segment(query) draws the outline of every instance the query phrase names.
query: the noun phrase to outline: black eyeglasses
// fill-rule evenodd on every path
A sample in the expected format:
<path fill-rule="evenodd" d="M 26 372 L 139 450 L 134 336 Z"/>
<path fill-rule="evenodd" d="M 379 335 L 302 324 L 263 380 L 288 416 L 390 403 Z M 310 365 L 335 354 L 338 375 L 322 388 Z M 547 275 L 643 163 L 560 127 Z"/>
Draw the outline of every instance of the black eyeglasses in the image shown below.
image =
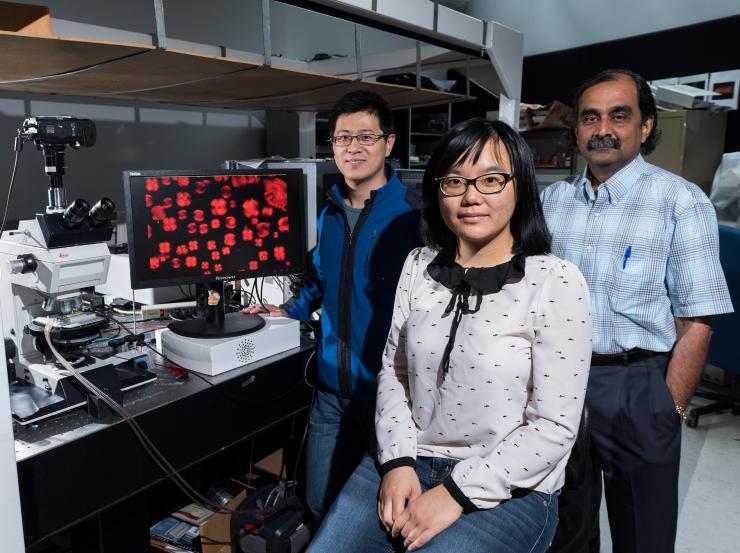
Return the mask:
<path fill-rule="evenodd" d="M 358 144 L 365 146 L 373 146 L 379 139 L 388 137 L 388 134 L 362 134 L 358 135 L 337 135 L 332 137 L 327 140 L 333 144 L 334 146 L 345 147 L 350 145 L 353 139 L 356 139 Z"/>
<path fill-rule="evenodd" d="M 473 185 L 478 192 L 482 194 L 496 194 L 502 192 L 509 181 L 514 177 L 514 173 L 494 172 L 490 172 L 474 178 L 467 178 L 460 176 L 450 176 L 435 178 L 434 180 L 438 182 L 442 193 L 446 196 L 461 196 L 467 192 L 468 186 Z"/>

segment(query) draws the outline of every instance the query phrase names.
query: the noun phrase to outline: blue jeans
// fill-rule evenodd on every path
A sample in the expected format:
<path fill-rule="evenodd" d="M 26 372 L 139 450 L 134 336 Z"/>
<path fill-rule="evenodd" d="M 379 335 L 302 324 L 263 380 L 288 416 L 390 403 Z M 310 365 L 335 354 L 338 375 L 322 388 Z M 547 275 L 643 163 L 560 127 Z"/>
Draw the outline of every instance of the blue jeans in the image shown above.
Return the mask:
<path fill-rule="evenodd" d="M 347 480 L 366 454 L 374 457 L 376 452 L 376 442 L 374 424 L 375 400 L 344 399 L 330 392 L 319 390 L 309 417 L 309 427 L 306 452 L 306 505 L 317 523 L 321 522 Z"/>
<path fill-rule="evenodd" d="M 557 523 L 557 495 L 524 490 L 522 494 L 492 508 L 464 514 L 452 525 L 436 536 L 419 550 L 425 553 L 545 553 L 550 545 Z M 356 469 L 336 500 L 306 553 L 328 553 L 341 552 L 364 553 L 392 553 L 405 551 L 402 538 L 392 538 L 384 529 L 377 515 L 377 498 L 381 479 L 377 469 L 377 461 L 369 456 Z M 417 458 L 417 471 L 423 491 L 440 484 L 458 461 L 438 458 Z"/>

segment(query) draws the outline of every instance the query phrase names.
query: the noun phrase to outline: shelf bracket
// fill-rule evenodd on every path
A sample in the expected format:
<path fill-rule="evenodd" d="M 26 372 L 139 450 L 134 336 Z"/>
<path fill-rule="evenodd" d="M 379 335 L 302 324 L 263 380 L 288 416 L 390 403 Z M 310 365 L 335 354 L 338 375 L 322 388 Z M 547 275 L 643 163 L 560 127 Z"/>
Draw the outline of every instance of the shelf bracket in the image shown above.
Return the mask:
<path fill-rule="evenodd" d="M 356 66 L 357 78 L 360 82 L 363 78 L 362 56 L 361 35 L 361 29 L 358 24 L 354 24 L 355 50 Z"/>
<path fill-rule="evenodd" d="M 156 47 L 162 50 L 166 49 L 166 45 L 167 39 L 165 29 L 164 11 L 163 0 L 154 0 L 154 11 L 156 32 L 155 37 Z"/>
<path fill-rule="evenodd" d="M 270 0 L 261 0 L 260 5 L 260 15 L 262 24 L 263 54 L 264 60 L 263 62 L 266 67 L 272 67 L 271 37 L 270 20 Z"/>
<path fill-rule="evenodd" d="M 418 40 L 415 42 L 416 46 L 416 89 L 421 89 L 421 74 L 422 70 L 421 55 L 421 44 Z"/>

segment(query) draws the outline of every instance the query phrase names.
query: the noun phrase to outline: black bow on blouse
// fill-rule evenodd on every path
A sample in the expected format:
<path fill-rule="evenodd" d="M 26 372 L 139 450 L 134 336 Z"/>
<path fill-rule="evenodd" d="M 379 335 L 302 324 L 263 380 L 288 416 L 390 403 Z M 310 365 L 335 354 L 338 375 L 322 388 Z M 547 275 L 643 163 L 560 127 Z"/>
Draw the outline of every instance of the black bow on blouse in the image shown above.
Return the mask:
<path fill-rule="evenodd" d="M 450 356 L 453 348 L 458 327 L 463 315 L 467 313 L 476 313 L 480 308 L 483 295 L 499 292 L 507 282 L 521 280 L 525 274 L 525 253 L 518 253 L 508 262 L 491 267 L 473 268 L 465 268 L 454 262 L 444 261 L 439 254 L 428 266 L 427 270 L 429 275 L 452 292 L 452 297 L 444 312 L 444 316 L 448 315 L 455 309 L 448 340 L 441 363 L 443 370 L 443 381 L 449 370 Z M 470 309 L 469 300 L 472 295 L 476 296 L 475 309 Z"/>

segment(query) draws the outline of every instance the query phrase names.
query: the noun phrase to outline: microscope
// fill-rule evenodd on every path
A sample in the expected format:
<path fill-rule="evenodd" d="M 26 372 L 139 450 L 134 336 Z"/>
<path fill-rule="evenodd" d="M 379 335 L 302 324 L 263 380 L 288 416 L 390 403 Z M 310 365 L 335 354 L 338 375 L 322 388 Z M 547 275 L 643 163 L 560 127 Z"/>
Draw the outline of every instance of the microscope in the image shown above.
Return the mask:
<path fill-rule="evenodd" d="M 100 337 L 100 332 L 107 324 L 107 319 L 83 305 L 83 290 L 106 282 L 110 258 L 107 242 L 112 236 L 111 220 L 115 214 L 115 205 L 109 198 L 103 198 L 91 207 L 85 199 L 77 199 L 68 205 L 63 184 L 65 148 L 91 147 L 95 142 L 97 129 L 91 120 L 55 116 L 27 118 L 18 132 L 15 148 L 20 153 L 24 142 L 33 142 L 44 157 L 46 173 L 50 180 L 47 209 L 30 220 L 20 220 L 17 230 L 5 230 L 0 237 L 0 299 L 11 395 L 11 407 L 15 419 L 23 425 L 87 403 L 88 397 L 79 383 L 60 365 L 52 354 L 44 335 L 46 325 L 53 322 L 52 343 L 67 361 L 96 385 L 120 397 L 120 391 L 155 379 L 154 375 L 145 371 L 119 371 L 119 366 L 136 357 L 132 354 L 99 359 L 87 354 L 84 348 Z"/>

